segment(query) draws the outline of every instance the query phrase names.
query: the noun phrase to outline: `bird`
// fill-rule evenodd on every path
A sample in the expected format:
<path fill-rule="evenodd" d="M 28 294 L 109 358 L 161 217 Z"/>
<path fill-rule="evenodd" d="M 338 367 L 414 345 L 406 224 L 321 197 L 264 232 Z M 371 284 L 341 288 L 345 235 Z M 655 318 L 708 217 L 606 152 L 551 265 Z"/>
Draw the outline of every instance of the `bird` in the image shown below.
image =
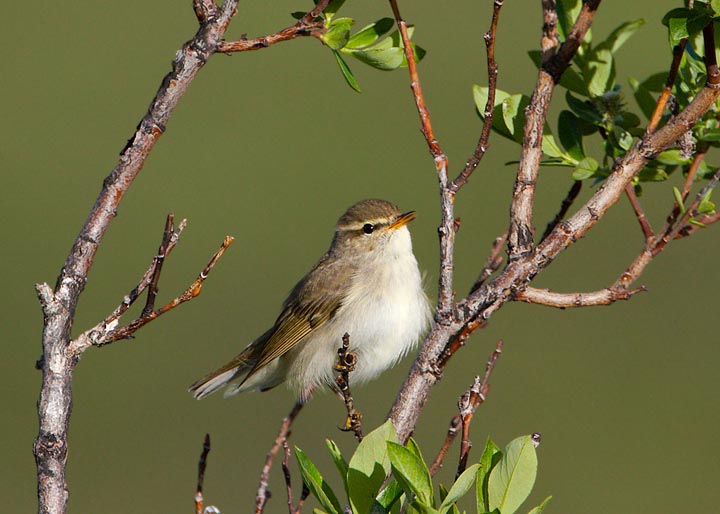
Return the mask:
<path fill-rule="evenodd" d="M 320 386 L 327 385 L 337 393 L 335 366 L 344 333 L 349 335 L 349 351 L 355 355 L 356 364 L 350 378 L 353 385 L 366 383 L 393 366 L 417 345 L 432 322 L 432 308 L 423 287 L 421 274 L 412 249 L 411 235 L 406 225 L 416 218 L 414 211 L 402 212 L 393 203 L 378 199 L 366 199 L 353 204 L 338 220 L 329 249 L 289 293 L 274 324 L 225 365 L 196 381 L 188 388 L 195 398 L 201 399 L 226 385 L 225 397 L 252 390 L 267 391 L 285 382 L 300 402 L 306 402 Z"/>

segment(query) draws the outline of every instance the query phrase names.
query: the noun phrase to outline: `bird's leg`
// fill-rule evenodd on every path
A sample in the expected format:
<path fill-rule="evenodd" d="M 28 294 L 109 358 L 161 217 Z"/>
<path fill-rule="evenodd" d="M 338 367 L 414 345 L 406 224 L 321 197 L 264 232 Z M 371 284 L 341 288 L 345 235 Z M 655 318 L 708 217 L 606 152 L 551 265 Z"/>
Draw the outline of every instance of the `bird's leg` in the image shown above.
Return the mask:
<path fill-rule="evenodd" d="M 354 352 L 349 351 L 349 334 L 345 333 L 343 337 L 343 344 L 338 350 L 338 361 L 334 368 L 338 373 L 334 390 L 339 397 L 345 404 L 347 411 L 347 417 L 343 427 L 340 427 L 341 430 L 354 432 L 356 439 L 360 442 L 363 437 L 361 420 L 363 415 L 355 408 L 349 385 L 349 374 L 354 370 L 357 363 L 357 359 Z"/>

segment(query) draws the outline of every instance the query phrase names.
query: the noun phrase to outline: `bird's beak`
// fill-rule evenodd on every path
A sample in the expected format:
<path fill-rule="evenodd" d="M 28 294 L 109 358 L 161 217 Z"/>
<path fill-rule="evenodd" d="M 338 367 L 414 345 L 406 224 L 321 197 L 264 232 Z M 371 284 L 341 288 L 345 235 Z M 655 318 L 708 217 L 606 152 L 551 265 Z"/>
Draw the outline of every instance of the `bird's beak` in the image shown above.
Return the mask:
<path fill-rule="evenodd" d="M 414 220 L 416 218 L 415 211 L 410 211 L 400 215 L 390 224 L 389 228 L 394 230 L 399 228 Z"/>

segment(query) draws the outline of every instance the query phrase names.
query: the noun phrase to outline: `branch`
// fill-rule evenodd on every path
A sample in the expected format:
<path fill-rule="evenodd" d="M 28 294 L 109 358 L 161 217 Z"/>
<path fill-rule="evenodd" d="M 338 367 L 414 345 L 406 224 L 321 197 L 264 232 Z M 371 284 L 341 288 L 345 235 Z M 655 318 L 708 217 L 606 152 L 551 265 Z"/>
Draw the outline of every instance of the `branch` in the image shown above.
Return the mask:
<path fill-rule="evenodd" d="M 127 325 L 117 328 L 118 316 L 115 314 L 125 312 L 137 297 L 132 293 L 142 286 L 149 272 L 153 278 L 159 277 L 156 265 L 164 260 L 164 255 L 159 254 L 141 282 L 123 301 L 117 309 L 107 318 L 91 329 L 83 333 L 75 340 L 70 343 L 69 350 L 78 355 L 92 345 L 100 347 L 122 339 L 132 338 L 135 332 L 150 322 L 181 304 L 191 300 L 200 294 L 204 282 L 217 262 L 234 240 L 231 236 L 226 236 L 221 246 L 195 280 L 183 293 L 156 310 L 152 310 L 147 314 L 144 309 L 140 316 Z M 181 224 L 181 228 L 185 225 Z"/>
<path fill-rule="evenodd" d="M 522 145 L 510 212 L 510 225 L 508 239 L 508 254 L 510 262 L 531 254 L 534 244 L 533 215 L 534 195 L 542 153 L 542 141 L 544 128 L 554 88 L 565 70 L 569 65 L 592 23 L 599 0 L 584 2 L 580 13 L 565 41 L 558 50 L 557 17 L 554 0 L 543 0 L 544 23 L 541 44 L 541 64 L 535 86 L 526 113 Z"/>
<path fill-rule="evenodd" d="M 255 507 L 255 514 L 262 514 L 268 499 L 271 497 L 268 488 L 270 471 L 279 450 L 287 440 L 290 434 L 292 424 L 302 408 L 304 404 L 298 400 L 294 405 L 289 414 L 284 418 L 277 436 L 270 450 L 267 455 L 261 474 L 259 486 L 256 494 Z"/>
<path fill-rule="evenodd" d="M 458 469 L 456 478 L 465 470 L 471 445 L 469 438 L 469 429 L 472 416 L 476 410 L 485 400 L 489 391 L 489 379 L 497 361 L 502 352 L 503 342 L 499 339 L 495 349 L 488 359 L 482 381 L 477 375 L 470 390 L 461 396 L 458 405 L 460 413 L 451 419 L 446 439 L 430 467 L 430 473 L 433 477 L 440 469 L 451 445 L 458 433 L 458 426 L 462 425 L 462 431 L 463 435 Z"/>
<path fill-rule="evenodd" d="M 585 307 L 589 306 L 610 305 L 619 300 L 628 300 L 636 294 L 648 290 L 644 286 L 631 290 L 607 288 L 599 291 L 580 293 L 561 293 L 553 292 L 547 289 L 540 289 L 529 287 L 517 294 L 515 299 L 519 301 L 559 308 Z"/>
<path fill-rule="evenodd" d="M 654 233 L 644 212 L 635 191 L 635 187 L 630 183 L 628 183 L 625 188 L 626 194 L 630 202 L 646 241 L 648 241 L 654 237 Z"/>
<path fill-rule="evenodd" d="M 495 60 L 495 43 L 497 35 L 497 27 L 500 13 L 504 0 L 493 0 L 493 11 L 490 29 L 483 36 L 486 47 L 488 80 L 488 96 L 483 115 L 483 128 L 474 152 L 459 175 L 453 180 L 449 187 L 455 193 L 466 184 L 470 176 L 484 156 L 489 146 L 489 141 L 494 114 L 495 99 L 497 86 L 498 66 Z"/>
<path fill-rule="evenodd" d="M 720 96 L 720 89 L 710 82 L 697 92 L 691 103 L 681 112 L 660 129 L 652 134 L 646 134 L 620 159 L 616 162 L 610 175 L 578 211 L 556 226 L 548 237 L 527 255 L 510 262 L 502 273 L 450 308 L 450 316 L 434 324 L 399 392 L 388 416 L 393 421 L 400 441 L 405 441 L 415 426 L 433 385 L 437 382 L 442 370 L 438 365 L 439 357 L 444 353 L 449 341 L 460 336 L 470 323 L 485 323 L 501 307 L 525 288 L 529 282 L 564 250 L 583 237 L 618 200 L 627 185 L 646 163 L 660 152 L 672 146 L 681 135 L 689 130 Z"/>
<path fill-rule="evenodd" d="M 562 201 L 560 209 L 554 218 L 548 223 L 541 239 L 541 243 L 563 219 L 582 189 L 582 181 L 574 181 L 566 196 Z"/>
<path fill-rule="evenodd" d="M 204 478 L 207 462 L 207 458 L 211 448 L 210 443 L 210 438 L 209 434 L 206 434 L 204 440 L 203 449 L 198 464 L 198 473 L 197 486 L 195 498 L 195 510 L 196 514 L 204 514 L 204 503 L 203 490 Z"/>
<path fill-rule="evenodd" d="M 147 157 L 164 131 L 168 120 L 196 75 L 215 51 L 236 11 L 237 0 L 226 0 L 213 16 L 202 23 L 193 38 L 184 44 L 177 53 L 170 72 L 164 78 L 146 113 L 122 152 L 118 163 L 106 179 L 91 211 L 73 244 L 60 273 L 52 296 L 44 304 L 43 356 L 42 361 L 43 380 L 38 405 L 39 430 L 34 445 L 38 484 L 38 510 L 42 513 L 60 514 L 66 512 L 68 493 L 65 472 L 67 453 L 67 434 L 72 404 L 72 373 L 78 361 L 77 355 L 68 352 L 75 311 L 98 249 L 123 197 L 143 166 Z"/>
<path fill-rule="evenodd" d="M 325 30 L 323 21 L 317 18 L 328 5 L 329 0 L 321 0 L 317 5 L 295 24 L 272 34 L 257 38 L 251 39 L 244 38 L 240 40 L 231 42 L 221 42 L 218 46 L 218 52 L 225 53 L 230 53 L 257 50 L 266 48 L 275 44 L 297 38 L 303 36 L 310 36 L 319 37 Z"/>
<path fill-rule="evenodd" d="M 454 302 L 453 281 L 454 260 L 453 253 L 456 225 L 453 206 L 455 193 L 449 188 L 448 173 L 448 158 L 442 150 L 435 136 L 429 112 L 426 105 L 417 69 L 417 65 L 407 29 L 407 24 L 402 17 L 396 0 L 389 0 L 402 40 L 410 78 L 410 85 L 421 123 L 421 129 L 433 159 L 440 186 L 441 196 L 441 224 L 438 230 L 440 242 L 441 261 L 440 265 L 437 316 L 441 318 L 448 316 Z"/>
<path fill-rule="evenodd" d="M 500 254 L 507 241 L 507 233 L 505 233 L 495 239 L 492 246 L 491 252 L 487 259 L 484 267 L 470 290 L 471 293 L 475 291 L 487 281 L 490 276 L 500 268 L 504 260 Z"/>
<path fill-rule="evenodd" d="M 354 408 L 354 401 L 350 389 L 349 374 L 356 368 L 357 360 L 355 353 L 349 351 L 349 334 L 345 333 L 342 338 L 342 345 L 338 350 L 338 360 L 334 370 L 340 372 L 336 378 L 336 385 L 340 396 L 343 400 L 347 411 L 347 417 L 344 426 L 340 428 L 343 431 L 353 431 L 358 443 L 363 440 L 362 421 L 362 416 L 360 412 Z"/>

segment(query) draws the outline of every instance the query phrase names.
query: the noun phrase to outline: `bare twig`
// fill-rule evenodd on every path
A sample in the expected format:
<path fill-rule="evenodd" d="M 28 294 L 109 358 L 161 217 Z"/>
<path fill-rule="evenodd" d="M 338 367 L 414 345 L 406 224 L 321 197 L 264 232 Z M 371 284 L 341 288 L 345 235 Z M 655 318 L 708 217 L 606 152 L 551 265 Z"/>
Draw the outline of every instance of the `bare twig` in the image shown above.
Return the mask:
<path fill-rule="evenodd" d="M 154 309 L 154 305 L 158 290 L 158 285 L 163 265 L 165 258 L 168 253 L 168 249 L 175 235 L 174 226 L 174 216 L 172 213 L 167 216 L 165 228 L 163 233 L 163 237 L 156 256 L 154 259 L 154 269 L 148 291 L 147 300 L 142 312 L 142 317 L 149 315 Z M 183 223 L 187 222 L 184 218 Z M 177 236 L 174 240 L 177 241 Z"/>
<path fill-rule="evenodd" d="M 473 384 L 467 394 L 467 402 L 464 402 L 465 394 L 461 399 L 459 405 L 462 424 L 462 433 L 461 448 L 458 468 L 456 478 L 465 470 L 472 444 L 469 439 L 470 426 L 473 415 L 477 409 L 486 399 L 490 389 L 489 382 L 490 377 L 502 352 L 503 346 L 503 340 L 498 340 L 495 349 L 488 359 L 482 380 L 476 377 Z"/>
<path fill-rule="evenodd" d="M 72 351 L 79 354 L 91 345 L 101 347 L 119 340 L 131 338 L 135 332 L 148 323 L 183 303 L 191 300 L 201 293 L 203 283 L 219 259 L 223 255 L 234 239 L 230 236 L 226 236 L 221 246 L 195 280 L 183 293 L 158 309 L 147 313 L 143 312 L 140 316 L 125 326 L 117 327 L 117 317 L 108 323 L 108 318 L 79 336 L 76 340 L 72 341 L 70 347 Z M 125 300 L 115 312 L 126 304 Z M 153 277 L 158 276 L 154 272 Z"/>
<path fill-rule="evenodd" d="M 430 468 L 430 473 L 434 476 L 441 468 L 449 449 L 456 437 L 460 426 L 463 434 L 457 477 L 461 474 L 466 466 L 471 445 L 469 439 L 469 429 L 472 416 L 477 408 L 484 402 L 489 391 L 489 380 L 496 363 L 502 352 L 503 343 L 501 339 L 496 345 L 495 349 L 488 359 L 482 380 L 476 377 L 469 391 L 463 394 L 458 403 L 460 413 L 451 419 L 445 440 Z"/>
<path fill-rule="evenodd" d="M 636 294 L 648 290 L 643 286 L 632 290 L 607 288 L 599 291 L 579 293 L 559 293 L 553 292 L 547 289 L 539 289 L 528 287 L 516 295 L 516 300 L 531 303 L 560 308 L 586 307 L 589 306 L 610 305 L 619 300 L 628 300 Z"/>
<path fill-rule="evenodd" d="M 475 291 L 487 281 L 490 276 L 500 268 L 504 260 L 502 256 L 500 255 L 507 242 L 507 232 L 496 238 L 493 243 L 490 255 L 488 257 L 484 266 L 475 282 L 471 288 L 470 293 Z"/>
<path fill-rule="evenodd" d="M 105 180 L 93 207 L 72 246 L 57 280 L 55 288 L 50 295 L 43 285 L 37 287 L 47 301 L 41 301 L 44 317 L 42 370 L 43 376 L 38 408 L 39 427 L 33 450 L 36 462 L 38 486 L 38 510 L 42 513 L 62 514 L 66 511 L 68 496 L 66 479 L 67 435 L 72 407 L 72 378 L 79 356 L 69 349 L 76 308 L 99 247 L 121 201 L 142 168 L 149 154 L 164 131 L 170 117 L 197 74 L 214 52 L 221 41 L 236 10 L 238 0 L 226 0 L 211 17 L 203 21 L 193 38 L 186 42 L 177 53 L 170 72 L 165 76 L 155 96 L 135 132 L 121 152 L 119 162 Z"/>
<path fill-rule="evenodd" d="M 458 427 L 460 427 L 462 420 L 461 416 L 458 414 L 451 419 L 445 439 L 442 445 L 429 469 L 431 476 L 433 476 L 442 468 L 443 462 L 448 452 L 458 433 Z"/>
<path fill-rule="evenodd" d="M 204 479 L 207 463 L 207 458 L 211 448 L 210 443 L 210 438 L 209 434 L 206 434 L 204 440 L 203 449 L 198 464 L 198 475 L 195 499 L 195 510 L 196 514 L 203 514 L 204 510 L 204 504 L 203 489 Z"/>
<path fill-rule="evenodd" d="M 310 492 L 306 484 L 303 481 L 303 485 L 301 495 L 298 501 L 297 507 L 295 509 L 293 514 L 300 514 L 306 500 L 309 496 Z"/>
<path fill-rule="evenodd" d="M 222 42 L 218 47 L 218 52 L 229 53 L 258 50 L 266 48 L 275 44 L 297 38 L 303 36 L 313 36 L 318 37 L 325 32 L 323 21 L 316 19 L 328 4 L 330 0 L 323 0 L 316 5 L 314 9 L 309 12 L 295 24 L 272 34 L 257 38 L 251 39 L 242 39 L 237 41 L 227 42 Z"/>
<path fill-rule="evenodd" d="M 646 241 L 648 241 L 654 237 L 654 233 L 651 227 L 638 198 L 633 185 L 630 182 L 625 189 L 626 194 L 630 202 Z"/>
<path fill-rule="evenodd" d="M 352 431 L 359 443 L 363 439 L 362 422 L 362 416 L 360 412 L 354 408 L 354 401 L 350 389 L 349 375 L 354 370 L 357 363 L 357 359 L 354 352 L 349 351 L 350 337 L 348 333 L 344 333 L 342 340 L 342 345 L 338 350 L 338 360 L 334 370 L 339 373 L 336 379 L 336 383 L 337 389 L 345 404 L 347 412 L 347 417 L 343 427 L 339 428 L 344 431 Z"/>
<path fill-rule="evenodd" d="M 560 209 L 553 219 L 548 223 L 540 241 L 542 242 L 563 219 L 582 189 L 582 181 L 574 181 L 562 203 Z"/>
<path fill-rule="evenodd" d="M 448 169 L 448 159 L 435 136 L 429 112 L 425 100 L 417 69 L 417 65 L 407 29 L 407 24 L 400 14 L 397 0 L 389 0 L 403 43 L 405 56 L 407 61 L 410 78 L 410 85 L 415 103 L 421 122 L 421 129 L 430 152 L 433 158 L 440 186 L 442 220 L 438 230 L 440 242 L 441 261 L 440 265 L 437 316 L 441 318 L 449 316 L 454 301 L 453 280 L 454 263 L 453 258 L 453 251 L 456 229 L 453 205 L 455 193 L 449 188 Z"/>
<path fill-rule="evenodd" d="M 490 29 L 483 36 L 486 47 L 488 80 L 488 96 L 483 115 L 483 128 L 474 152 L 459 175 L 450 183 L 449 188 L 456 193 L 460 188 L 466 184 L 470 176 L 484 156 L 489 146 L 489 141 L 494 114 L 494 110 L 498 72 L 498 67 L 495 57 L 495 46 L 499 17 L 504 0 L 493 0 L 493 12 Z"/>
<path fill-rule="evenodd" d="M 280 429 L 270 450 L 267 455 L 261 474 L 260 481 L 256 495 L 255 506 L 255 514 L 261 514 L 263 511 L 267 502 L 270 497 L 270 493 L 268 489 L 270 472 L 275 459 L 279 450 L 286 442 L 290 434 L 292 424 L 302 408 L 304 404 L 298 400 L 294 405 L 289 413 L 283 420 Z"/>
<path fill-rule="evenodd" d="M 283 452 L 284 456 L 282 462 L 282 467 L 284 479 L 286 484 L 287 494 L 287 498 L 288 510 L 289 514 L 294 514 L 293 501 L 292 487 L 291 482 L 291 475 L 289 466 L 290 454 L 291 454 L 287 439 L 282 441 Z"/>

